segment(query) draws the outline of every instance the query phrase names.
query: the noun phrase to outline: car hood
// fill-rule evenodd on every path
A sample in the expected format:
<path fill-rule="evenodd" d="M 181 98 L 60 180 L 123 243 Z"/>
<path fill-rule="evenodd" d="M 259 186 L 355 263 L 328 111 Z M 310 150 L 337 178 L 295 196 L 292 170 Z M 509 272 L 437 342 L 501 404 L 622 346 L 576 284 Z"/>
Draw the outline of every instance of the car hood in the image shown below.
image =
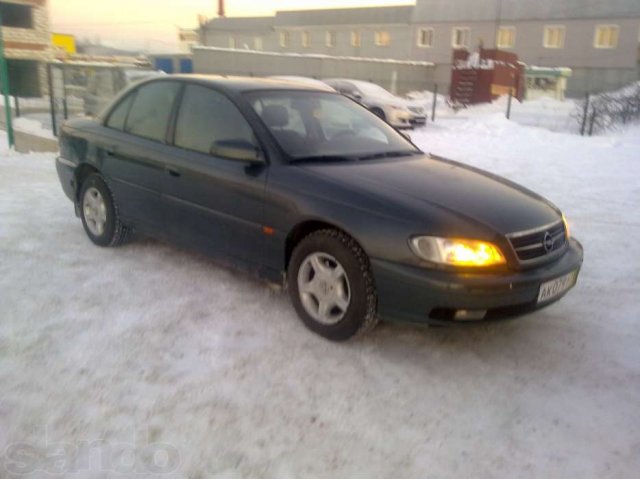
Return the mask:
<path fill-rule="evenodd" d="M 424 155 L 414 157 L 358 162 L 306 165 L 304 169 L 333 183 L 342 185 L 352 191 L 358 191 L 367 197 L 394 203 L 403 208 L 413 210 L 419 217 L 422 209 L 426 214 L 435 207 L 477 225 L 481 225 L 503 235 L 544 226 L 561 219 L 561 213 L 556 207 L 542 197 L 527 189 L 505 179 L 478 169 L 436 156 Z"/>

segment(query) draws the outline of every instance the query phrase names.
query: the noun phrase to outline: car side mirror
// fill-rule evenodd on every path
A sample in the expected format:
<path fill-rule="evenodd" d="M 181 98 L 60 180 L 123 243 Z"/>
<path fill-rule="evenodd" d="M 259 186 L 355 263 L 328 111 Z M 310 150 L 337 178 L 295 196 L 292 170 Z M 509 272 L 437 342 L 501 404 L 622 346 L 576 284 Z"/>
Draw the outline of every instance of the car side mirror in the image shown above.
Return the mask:
<path fill-rule="evenodd" d="M 222 140 L 211 143 L 210 154 L 217 157 L 250 163 L 265 163 L 265 159 L 263 154 L 259 147 L 245 140 Z"/>

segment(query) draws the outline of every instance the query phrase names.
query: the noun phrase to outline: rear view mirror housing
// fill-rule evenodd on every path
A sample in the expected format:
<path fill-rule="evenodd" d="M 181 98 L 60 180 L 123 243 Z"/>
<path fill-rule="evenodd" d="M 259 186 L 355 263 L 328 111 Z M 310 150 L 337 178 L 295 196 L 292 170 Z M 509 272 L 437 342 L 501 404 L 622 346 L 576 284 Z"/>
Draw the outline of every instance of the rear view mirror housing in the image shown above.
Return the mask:
<path fill-rule="evenodd" d="M 257 146 L 245 140 L 222 140 L 211 143 L 210 154 L 217 157 L 255 164 L 259 163 L 260 164 L 265 163 L 265 158 L 261 149 Z"/>

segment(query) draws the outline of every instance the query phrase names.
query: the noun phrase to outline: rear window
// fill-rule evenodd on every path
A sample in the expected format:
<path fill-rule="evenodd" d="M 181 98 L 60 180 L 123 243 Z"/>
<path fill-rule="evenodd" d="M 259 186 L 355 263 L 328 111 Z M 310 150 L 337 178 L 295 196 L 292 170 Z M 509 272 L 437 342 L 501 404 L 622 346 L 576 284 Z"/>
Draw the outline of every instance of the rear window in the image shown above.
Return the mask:
<path fill-rule="evenodd" d="M 135 95 L 131 94 L 121 101 L 117 107 L 111 113 L 107 122 L 107 127 L 122 131 L 124 130 L 126 120 L 132 103 Z"/>
<path fill-rule="evenodd" d="M 168 123 L 175 100 L 180 88 L 180 84 L 175 82 L 168 82 L 162 81 L 144 85 L 138 89 L 126 122 L 126 131 L 134 135 L 153 140 L 164 142 Z"/>

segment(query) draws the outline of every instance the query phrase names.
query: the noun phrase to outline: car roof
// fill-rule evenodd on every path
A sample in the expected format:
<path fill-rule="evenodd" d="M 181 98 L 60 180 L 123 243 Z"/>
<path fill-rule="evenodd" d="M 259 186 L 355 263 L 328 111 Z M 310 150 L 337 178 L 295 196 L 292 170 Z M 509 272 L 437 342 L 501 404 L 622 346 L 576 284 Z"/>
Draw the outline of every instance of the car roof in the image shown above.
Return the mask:
<path fill-rule="evenodd" d="M 324 88 L 320 86 L 287 80 L 258 77 L 227 76 L 221 75 L 191 74 L 187 75 L 183 74 L 177 75 L 168 75 L 159 80 L 172 80 L 172 79 L 208 85 L 228 91 L 243 92 L 259 90 L 305 90 L 332 93 L 333 89 L 328 86 Z"/>
<path fill-rule="evenodd" d="M 308 77 L 301 76 L 285 75 L 280 76 L 276 75 L 267 78 L 288 82 L 292 82 L 296 84 L 303 84 L 314 87 L 331 92 L 336 92 L 332 87 L 320 80 Z"/>

